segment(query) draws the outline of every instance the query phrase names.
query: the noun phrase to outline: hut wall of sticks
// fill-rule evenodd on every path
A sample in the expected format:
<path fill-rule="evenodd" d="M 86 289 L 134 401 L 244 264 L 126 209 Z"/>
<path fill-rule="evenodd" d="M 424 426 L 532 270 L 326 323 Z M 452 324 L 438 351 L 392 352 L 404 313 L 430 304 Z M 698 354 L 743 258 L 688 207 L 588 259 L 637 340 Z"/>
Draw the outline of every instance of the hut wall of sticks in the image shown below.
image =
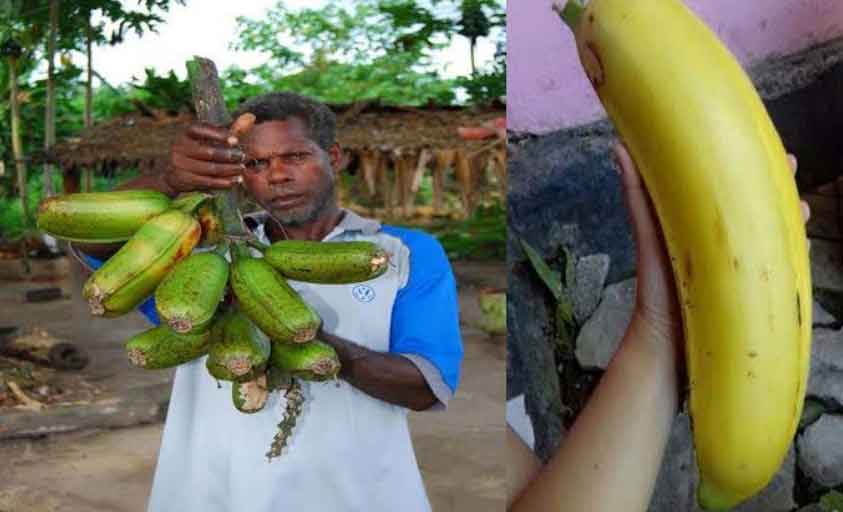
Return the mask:
<path fill-rule="evenodd" d="M 386 106 L 375 103 L 356 103 L 349 105 L 331 105 L 337 116 L 337 138 L 346 155 L 346 169 L 338 183 L 341 204 L 359 212 L 383 218 L 407 218 L 419 216 L 467 217 L 479 204 L 504 200 L 506 188 L 506 156 L 505 141 L 494 136 L 487 138 L 460 138 L 458 128 L 480 126 L 505 117 L 505 106 L 501 104 L 479 107 L 412 107 Z M 92 174 L 112 174 L 116 169 L 135 167 L 142 173 L 160 173 L 166 168 L 170 146 L 193 119 L 191 114 L 174 115 L 149 111 L 129 114 L 97 125 L 77 137 L 60 141 L 48 158 L 63 169 L 65 193 L 90 190 Z M 421 187 L 428 191 L 426 205 L 418 202 Z"/>

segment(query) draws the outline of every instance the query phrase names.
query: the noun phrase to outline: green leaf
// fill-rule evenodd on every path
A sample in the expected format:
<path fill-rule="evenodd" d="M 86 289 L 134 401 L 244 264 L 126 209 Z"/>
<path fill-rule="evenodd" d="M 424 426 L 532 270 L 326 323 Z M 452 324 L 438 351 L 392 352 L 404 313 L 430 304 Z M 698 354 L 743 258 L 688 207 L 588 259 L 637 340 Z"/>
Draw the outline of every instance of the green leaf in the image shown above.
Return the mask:
<path fill-rule="evenodd" d="M 821 509 L 825 512 L 843 512 L 843 493 L 832 490 L 821 498 L 819 502 Z"/>
<path fill-rule="evenodd" d="M 561 300 L 557 305 L 556 312 L 556 343 L 559 354 L 565 354 L 573 352 L 573 342 L 570 328 L 572 319 L 571 316 L 570 306 Z"/>
<path fill-rule="evenodd" d="M 811 399 L 806 399 L 804 404 L 802 416 L 799 424 L 799 428 L 803 428 L 813 423 L 826 411 L 826 407 L 819 401 Z"/>
<path fill-rule="evenodd" d="M 524 240 L 520 238 L 520 243 L 532 266 L 539 277 L 547 287 L 558 302 L 562 297 L 562 287 L 561 274 L 557 271 L 552 270 L 536 251 Z"/>

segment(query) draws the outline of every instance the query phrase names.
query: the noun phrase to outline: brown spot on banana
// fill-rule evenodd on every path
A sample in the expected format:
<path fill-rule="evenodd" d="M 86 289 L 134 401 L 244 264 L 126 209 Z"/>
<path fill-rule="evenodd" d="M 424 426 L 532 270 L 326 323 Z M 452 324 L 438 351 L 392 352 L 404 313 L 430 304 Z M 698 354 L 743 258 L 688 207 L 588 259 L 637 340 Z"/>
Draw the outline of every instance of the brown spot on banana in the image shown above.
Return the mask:
<path fill-rule="evenodd" d="M 684 260 L 685 268 L 685 273 L 689 282 L 693 280 L 693 265 L 692 254 L 689 252 L 685 254 L 685 262 Z"/>
<path fill-rule="evenodd" d="M 798 326 L 801 327 L 802 323 L 801 302 L 799 291 L 797 289 L 796 296 L 796 306 L 797 318 Z"/>

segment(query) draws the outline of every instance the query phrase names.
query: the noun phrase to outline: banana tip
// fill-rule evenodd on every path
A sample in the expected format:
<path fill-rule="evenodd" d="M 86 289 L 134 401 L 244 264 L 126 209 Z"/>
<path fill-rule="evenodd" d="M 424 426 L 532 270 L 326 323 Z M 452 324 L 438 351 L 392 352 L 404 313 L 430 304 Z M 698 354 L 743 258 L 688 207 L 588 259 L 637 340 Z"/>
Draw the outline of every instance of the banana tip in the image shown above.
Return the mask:
<path fill-rule="evenodd" d="M 706 511 L 716 512 L 717 511 L 726 511 L 730 510 L 742 500 L 733 496 L 705 480 L 701 479 L 698 490 L 698 501 L 701 508 Z"/>
<path fill-rule="evenodd" d="M 133 348 L 128 351 L 128 358 L 131 363 L 136 366 L 144 367 L 146 363 L 145 353 L 144 355 L 143 351 L 137 348 Z"/>

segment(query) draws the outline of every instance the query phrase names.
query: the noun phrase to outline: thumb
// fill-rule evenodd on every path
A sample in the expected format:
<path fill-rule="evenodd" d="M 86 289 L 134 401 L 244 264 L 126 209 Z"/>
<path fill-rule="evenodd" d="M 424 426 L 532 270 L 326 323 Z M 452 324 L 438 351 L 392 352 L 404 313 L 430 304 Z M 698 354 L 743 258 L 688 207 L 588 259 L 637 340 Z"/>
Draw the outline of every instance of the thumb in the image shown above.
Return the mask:
<path fill-rule="evenodd" d="M 618 167 L 622 187 L 622 191 L 628 210 L 637 248 L 640 255 L 645 255 L 654 250 L 659 250 L 661 245 L 659 222 L 644 183 L 632 158 L 624 144 L 617 142 L 613 149 Z"/>
<path fill-rule="evenodd" d="M 256 119 L 256 115 L 246 112 L 248 113 L 241 114 L 231 125 L 229 129 L 229 136 L 227 140 L 228 144 L 232 146 L 239 144 L 240 138 L 244 135 L 254 126 Z"/>

